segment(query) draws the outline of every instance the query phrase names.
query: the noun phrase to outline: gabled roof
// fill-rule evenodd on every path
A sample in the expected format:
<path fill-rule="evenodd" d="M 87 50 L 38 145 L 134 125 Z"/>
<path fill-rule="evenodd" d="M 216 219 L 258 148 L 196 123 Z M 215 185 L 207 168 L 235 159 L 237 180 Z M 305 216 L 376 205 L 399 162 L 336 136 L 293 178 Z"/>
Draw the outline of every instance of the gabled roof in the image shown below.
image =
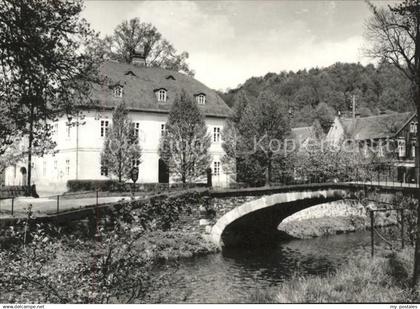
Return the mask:
<path fill-rule="evenodd" d="M 176 96 L 183 89 L 192 97 L 198 93 L 202 93 L 206 95 L 206 104 L 198 106 L 199 108 L 206 116 L 223 117 L 227 117 L 231 116 L 231 110 L 216 92 L 195 79 L 182 73 L 159 68 L 139 66 L 111 61 L 106 61 L 101 64 L 99 69 L 100 77 L 105 79 L 105 85 L 94 84 L 91 94 L 91 98 L 93 102 L 92 107 L 104 109 L 114 108 L 121 100 L 125 102 L 127 109 L 135 111 L 139 111 L 165 113 L 169 112 Z M 123 98 L 115 98 L 110 90 L 109 85 L 115 85 L 120 83 L 124 88 L 124 94 Z M 158 101 L 154 92 L 157 89 L 165 89 L 168 91 L 167 96 L 167 101 L 163 103 Z M 174 79 L 168 78 L 171 75 Z"/>
<path fill-rule="evenodd" d="M 413 120 L 417 115 L 417 113 L 412 113 L 412 114 L 407 120 L 407 122 L 406 120 L 395 134 L 396 135 L 398 135 L 412 120 L 413 122 Z"/>
<path fill-rule="evenodd" d="M 351 119 L 353 118 L 344 118 L 338 119 L 342 125 L 347 138 L 351 138 L 357 140 L 363 140 L 393 137 L 401 126 L 412 116 L 412 112 L 407 112 L 403 113 L 397 113 L 374 116 Z"/>

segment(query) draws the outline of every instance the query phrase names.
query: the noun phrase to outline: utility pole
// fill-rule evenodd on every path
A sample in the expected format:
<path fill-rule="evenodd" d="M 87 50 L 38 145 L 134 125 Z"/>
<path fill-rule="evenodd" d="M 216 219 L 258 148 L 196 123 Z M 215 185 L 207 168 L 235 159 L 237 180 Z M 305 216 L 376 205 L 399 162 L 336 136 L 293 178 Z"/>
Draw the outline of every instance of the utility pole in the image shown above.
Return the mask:
<path fill-rule="evenodd" d="M 355 121 L 356 113 L 356 99 L 355 95 L 352 95 L 352 116 L 353 122 Z"/>

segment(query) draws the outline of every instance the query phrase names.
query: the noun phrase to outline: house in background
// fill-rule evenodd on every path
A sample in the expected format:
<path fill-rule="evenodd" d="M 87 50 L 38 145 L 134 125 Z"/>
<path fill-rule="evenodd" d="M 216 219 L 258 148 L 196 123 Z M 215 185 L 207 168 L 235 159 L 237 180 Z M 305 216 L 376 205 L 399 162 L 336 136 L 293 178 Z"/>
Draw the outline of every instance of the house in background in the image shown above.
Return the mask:
<path fill-rule="evenodd" d="M 395 134 L 404 123 L 413 115 L 410 111 L 405 113 L 397 113 L 387 114 L 365 117 L 346 118 L 336 117 L 326 137 L 327 141 L 335 144 L 339 144 L 347 139 L 362 143 L 369 143 L 369 145 L 379 145 L 388 139 L 394 139 Z"/>
<path fill-rule="evenodd" d="M 100 67 L 100 76 L 106 80 L 104 85 L 94 84 L 91 96 L 92 102 L 89 106 L 78 104 L 79 114 L 74 118 L 64 117 L 53 123 L 53 139 L 56 143 L 55 154 L 42 157 L 33 157 L 32 183 L 36 184 L 39 191 L 59 192 L 66 191 L 67 180 L 105 180 L 112 177 L 106 168 L 102 166 L 100 156 L 105 139 L 112 124 L 112 112 L 117 105 L 124 102 L 129 112 L 129 117 L 134 123 L 142 151 L 141 162 L 133 159 L 133 166 L 139 166 L 139 183 L 168 183 L 170 179 L 167 166 L 160 158 L 158 153 L 160 137 L 164 132 L 169 112 L 176 96 L 184 89 L 193 98 L 200 110 L 205 116 L 208 131 L 212 139 L 210 150 L 212 157 L 212 183 L 217 186 L 226 186 L 232 177 L 223 171 L 221 161 L 224 154 L 221 133 L 227 119 L 231 114 L 231 110 L 216 92 L 193 78 L 184 74 L 159 68 L 144 67 L 144 58 L 136 53 L 132 64 L 121 63 L 110 61 L 104 62 Z M 22 181 L 19 169 L 26 166 L 27 162 L 22 162 L 6 169 L 6 185 L 19 185 Z"/>
<path fill-rule="evenodd" d="M 292 128 L 291 131 L 291 136 L 294 142 L 297 149 L 301 148 L 306 146 L 310 138 L 311 139 L 315 139 L 316 135 L 316 134 L 315 130 L 313 126 L 309 126 L 305 127 L 300 127 Z"/>
<path fill-rule="evenodd" d="M 403 182 L 416 182 L 417 174 L 415 170 L 415 159 L 417 154 L 416 149 L 416 142 L 417 126 L 418 122 L 416 114 L 412 114 L 404 123 L 395 134 L 395 137 L 397 145 L 397 153 L 395 165 L 397 168 L 398 177 L 398 181 Z"/>
<path fill-rule="evenodd" d="M 380 158 L 387 158 L 396 169 L 398 181 L 403 182 L 411 182 L 415 181 L 414 165 L 415 149 L 416 116 L 411 112 L 396 113 L 373 116 L 368 117 L 344 118 L 337 117 L 334 122 L 329 131 L 326 138 L 328 141 L 337 145 L 344 142 L 355 142 L 366 151 L 370 149 Z M 385 147 L 388 142 L 390 147 Z"/>

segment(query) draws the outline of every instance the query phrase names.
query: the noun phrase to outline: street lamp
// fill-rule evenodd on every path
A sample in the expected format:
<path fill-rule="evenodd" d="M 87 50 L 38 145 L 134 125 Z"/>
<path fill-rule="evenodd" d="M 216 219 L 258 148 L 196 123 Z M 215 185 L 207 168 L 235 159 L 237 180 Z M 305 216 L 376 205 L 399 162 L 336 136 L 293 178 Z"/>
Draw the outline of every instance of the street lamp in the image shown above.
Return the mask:
<path fill-rule="evenodd" d="M 78 153 L 79 149 L 79 126 L 87 124 L 86 123 L 86 121 L 83 121 L 85 117 L 80 111 L 77 111 L 76 116 L 76 120 L 72 122 L 73 118 L 70 114 L 68 116 L 67 114 L 68 123 L 67 121 L 67 126 L 69 126 L 69 128 L 74 127 L 76 127 L 76 180 L 78 180 L 78 169 L 79 163 L 78 165 L 79 157 Z"/>

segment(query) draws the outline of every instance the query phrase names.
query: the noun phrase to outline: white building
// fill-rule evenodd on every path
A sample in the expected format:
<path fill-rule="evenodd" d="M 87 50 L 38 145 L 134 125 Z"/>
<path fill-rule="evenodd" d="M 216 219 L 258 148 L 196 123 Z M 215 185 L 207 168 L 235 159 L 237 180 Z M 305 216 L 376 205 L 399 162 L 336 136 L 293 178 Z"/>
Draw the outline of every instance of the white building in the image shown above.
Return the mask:
<path fill-rule="evenodd" d="M 108 129 L 112 124 L 112 112 L 117 104 L 124 101 L 129 112 L 130 117 L 139 133 L 142 153 L 138 182 L 147 183 L 167 182 L 166 167 L 160 159 L 158 153 L 159 141 L 167 120 L 169 111 L 176 95 L 183 89 L 196 99 L 197 105 L 205 116 L 208 130 L 212 137 L 212 144 L 210 149 L 213 159 L 211 166 L 213 173 L 213 185 L 224 186 L 229 183 L 232 175 L 226 175 L 223 171 L 221 160 L 224 154 L 222 147 L 222 138 L 221 133 L 226 120 L 231 111 L 224 101 L 219 97 L 217 93 L 193 78 L 181 73 L 158 68 L 145 67 L 143 58 L 135 57 L 132 65 L 109 61 L 102 64 L 100 68 L 100 74 L 105 80 L 104 85 L 94 85 L 91 96 L 92 102 L 89 106 L 80 106 L 80 116 L 70 119 L 64 117 L 53 123 L 53 138 L 57 145 L 55 154 L 33 158 L 32 181 L 39 191 L 66 191 L 67 180 L 74 180 L 107 179 L 111 176 L 101 167 L 100 156 Z M 25 185 L 25 175 L 21 175 L 21 168 L 27 165 L 23 162 L 7 169 L 5 177 L 6 185 Z"/>

